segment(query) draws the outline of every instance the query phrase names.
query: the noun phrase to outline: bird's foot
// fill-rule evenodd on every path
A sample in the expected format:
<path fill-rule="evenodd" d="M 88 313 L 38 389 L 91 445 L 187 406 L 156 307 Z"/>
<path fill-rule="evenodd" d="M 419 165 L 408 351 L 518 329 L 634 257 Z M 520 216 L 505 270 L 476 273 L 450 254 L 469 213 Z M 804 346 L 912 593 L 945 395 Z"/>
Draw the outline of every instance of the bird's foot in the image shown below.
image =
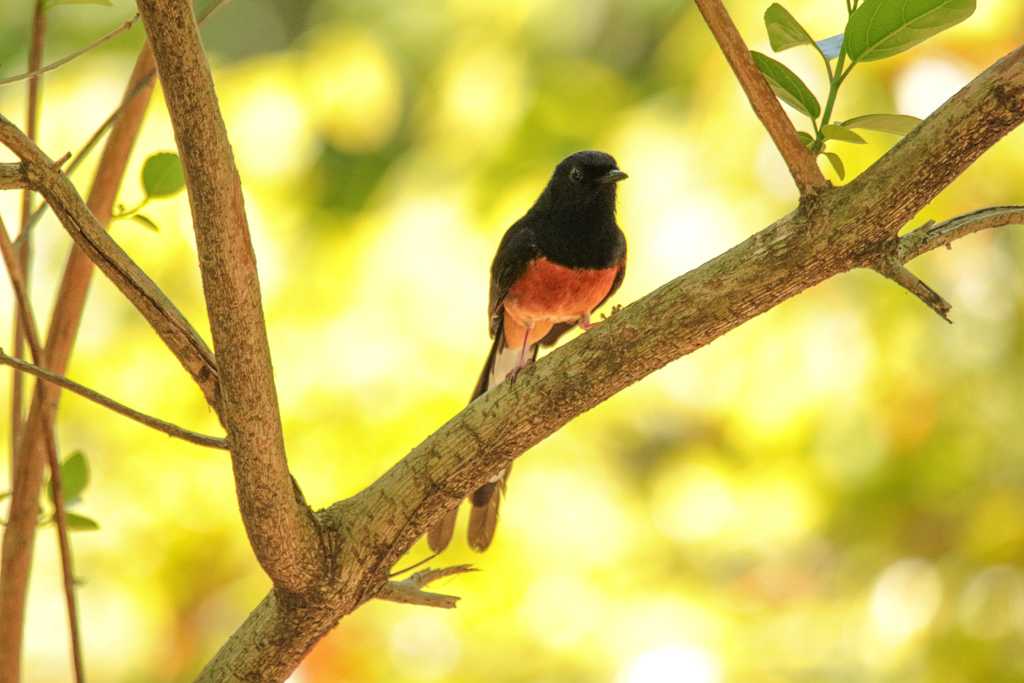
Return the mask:
<path fill-rule="evenodd" d="M 594 327 L 595 323 L 592 323 L 590 319 L 589 314 L 584 314 L 578 321 L 578 326 L 585 331 L 586 331 Z"/>
<path fill-rule="evenodd" d="M 602 313 L 601 318 L 603 320 L 607 320 L 611 317 L 618 313 L 622 308 L 621 304 L 616 304 L 611 309 L 610 313 L 606 314 Z"/>

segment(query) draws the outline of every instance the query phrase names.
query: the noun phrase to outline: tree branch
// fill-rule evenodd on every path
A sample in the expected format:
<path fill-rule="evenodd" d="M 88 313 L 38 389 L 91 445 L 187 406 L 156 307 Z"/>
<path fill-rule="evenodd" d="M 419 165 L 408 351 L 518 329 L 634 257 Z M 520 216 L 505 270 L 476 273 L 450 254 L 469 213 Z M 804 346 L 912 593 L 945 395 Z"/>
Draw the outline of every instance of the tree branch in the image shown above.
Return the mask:
<path fill-rule="evenodd" d="M 0 114 L 0 140 L 19 156 L 26 165 L 26 173 L 32 186 L 44 196 L 76 243 L 139 310 L 197 383 L 212 406 L 217 407 L 217 372 L 212 354 L 198 334 L 157 286 L 105 232 L 100 222 L 89 209 L 68 179 L 41 150 L 9 121 Z"/>
<path fill-rule="evenodd" d="M 426 569 L 419 572 L 402 581 L 389 581 L 382 585 L 375 597 L 382 600 L 401 603 L 449 609 L 456 608 L 459 597 L 423 591 L 422 588 L 432 582 L 442 578 L 458 574 L 476 571 L 474 567 L 467 565 L 457 565 L 439 569 Z"/>
<path fill-rule="evenodd" d="M 174 424 L 138 411 L 63 376 L 48 371 L 42 368 L 9 356 L 0 349 L 0 365 L 6 365 L 22 372 L 32 375 L 66 389 L 137 422 L 173 437 L 202 446 L 221 449 L 229 449 L 227 441 L 221 437 L 209 436 L 186 429 Z"/>
<path fill-rule="evenodd" d="M 37 383 L 12 474 L 12 490 L 7 527 L 4 531 L 0 583 L 0 647 L 0 683 L 14 683 L 18 681 L 26 597 L 38 514 L 38 502 L 44 467 L 49 451 L 48 434 L 52 434 L 52 419 L 59 397 L 59 390 L 53 385 Z M 118 118 L 106 143 L 89 199 L 89 208 L 103 225 L 109 222 L 111 209 L 152 91 L 152 79 L 149 86 L 138 88 L 144 75 L 155 69 L 148 48 L 143 48 L 127 87 L 122 114 Z M 65 371 L 81 318 L 92 270 L 90 259 L 77 247 L 73 247 L 57 295 L 45 349 L 46 367 L 60 374 Z"/>
<path fill-rule="evenodd" d="M 84 670 L 77 605 L 74 587 L 73 561 L 67 527 L 58 452 L 55 435 L 52 428 L 53 418 L 52 409 L 46 419 L 50 428 L 46 430 L 44 437 L 47 457 L 51 474 L 51 489 L 60 553 L 72 656 L 72 665 L 75 681 L 81 683 L 84 678 Z M 43 351 L 33 310 L 28 295 L 24 274 L 5 226 L 0 219 L 0 252 L 8 271 L 10 281 L 16 297 L 18 314 L 16 321 L 24 330 L 33 359 L 39 364 L 43 359 Z M 3 666 L 4 671 L 0 676 L 17 675 L 21 662 L 15 661 L 9 666 Z M 18 359 L 9 359 L 15 363 L 23 363 Z M 22 218 L 28 218 L 25 212 Z M 17 455 L 17 443 L 14 450 Z"/>
<path fill-rule="evenodd" d="M 725 8 L 720 0 L 694 0 L 746 95 L 754 111 L 765 127 L 787 165 L 801 195 L 813 193 L 829 186 L 813 156 L 797 137 L 797 131 L 752 59 L 750 52 Z"/>
<path fill-rule="evenodd" d="M 140 16 L 136 14 L 130 19 L 124 22 L 115 29 L 82 48 L 56 61 L 41 67 L 35 67 L 24 73 L 0 79 L 0 86 L 36 77 L 44 73 L 54 70 L 87 53 L 131 28 Z"/>
<path fill-rule="evenodd" d="M 229 435 L 237 494 L 244 524 L 257 559 L 277 587 L 293 593 L 303 593 L 319 583 L 328 572 L 328 560 L 317 523 L 289 473 L 264 318 L 254 252 L 252 248 L 240 182 L 192 9 L 188 0 L 139 0 L 138 6 L 153 49 L 186 178 L 206 302 L 220 376 L 221 415 Z"/>
<path fill-rule="evenodd" d="M 455 502 L 508 466 L 515 458 L 574 418 L 663 366 L 707 344 L 750 319 L 810 287 L 853 268 L 873 265 L 903 225 L 995 142 L 1024 120 L 1024 47 L 991 66 L 853 182 L 823 194 L 714 259 L 663 286 L 521 372 L 515 384 L 503 383 L 473 402 L 362 492 L 318 513 L 340 560 L 336 574 L 315 598 L 289 602 L 273 592 L 254 611 L 200 675 L 202 681 L 283 681 L 317 639 L 375 592 L 387 579 L 387 570 Z M 272 653 L 259 644 L 275 642 Z"/>
<path fill-rule="evenodd" d="M 897 254 L 900 261 L 905 263 L 928 251 L 944 246 L 948 246 L 955 240 L 970 234 L 986 229 L 1014 225 L 1024 225 L 1024 206 L 1013 205 L 986 208 L 968 213 L 940 223 L 930 222 L 902 236 L 898 241 Z"/>

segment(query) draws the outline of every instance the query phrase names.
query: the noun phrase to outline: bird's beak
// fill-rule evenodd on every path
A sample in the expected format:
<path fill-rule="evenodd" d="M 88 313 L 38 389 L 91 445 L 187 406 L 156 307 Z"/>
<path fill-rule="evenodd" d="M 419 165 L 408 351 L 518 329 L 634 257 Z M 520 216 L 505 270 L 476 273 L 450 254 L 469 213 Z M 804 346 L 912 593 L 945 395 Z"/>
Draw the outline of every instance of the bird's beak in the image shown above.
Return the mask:
<path fill-rule="evenodd" d="M 603 184 L 616 183 L 629 177 L 626 173 L 616 168 L 609 171 L 605 174 L 597 179 L 597 182 Z"/>

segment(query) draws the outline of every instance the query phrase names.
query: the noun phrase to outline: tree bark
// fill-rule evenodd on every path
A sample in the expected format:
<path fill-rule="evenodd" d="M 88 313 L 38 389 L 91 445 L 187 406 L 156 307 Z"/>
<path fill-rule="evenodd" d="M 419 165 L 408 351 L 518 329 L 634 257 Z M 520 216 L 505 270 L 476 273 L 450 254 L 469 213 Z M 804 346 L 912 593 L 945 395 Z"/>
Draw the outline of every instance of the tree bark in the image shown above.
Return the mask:
<path fill-rule="evenodd" d="M 228 431 L 236 488 L 243 521 L 258 561 L 279 589 L 300 594 L 318 585 L 326 574 L 327 562 L 318 525 L 288 471 L 276 391 L 262 307 L 259 282 L 240 182 L 192 8 L 188 0 L 139 0 L 138 5 L 157 64 L 186 177 L 205 296 L 220 378 L 221 417 Z"/>

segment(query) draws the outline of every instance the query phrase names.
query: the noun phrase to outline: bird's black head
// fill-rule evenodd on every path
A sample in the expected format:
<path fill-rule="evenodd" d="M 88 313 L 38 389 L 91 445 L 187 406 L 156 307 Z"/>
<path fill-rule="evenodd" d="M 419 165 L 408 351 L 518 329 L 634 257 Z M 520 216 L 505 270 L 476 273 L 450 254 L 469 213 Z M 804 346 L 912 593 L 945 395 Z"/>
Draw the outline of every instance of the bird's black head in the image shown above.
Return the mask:
<path fill-rule="evenodd" d="M 568 194 L 579 196 L 584 196 L 602 193 L 614 193 L 616 183 L 628 177 L 625 173 L 620 170 L 614 158 L 607 153 L 587 150 L 575 153 L 562 160 L 556 168 L 550 182 Z"/>
<path fill-rule="evenodd" d="M 557 165 L 535 208 L 545 212 L 601 212 L 614 216 L 616 189 L 617 183 L 629 176 L 620 170 L 614 158 L 609 154 L 598 151 L 581 151 L 568 156 Z"/>

